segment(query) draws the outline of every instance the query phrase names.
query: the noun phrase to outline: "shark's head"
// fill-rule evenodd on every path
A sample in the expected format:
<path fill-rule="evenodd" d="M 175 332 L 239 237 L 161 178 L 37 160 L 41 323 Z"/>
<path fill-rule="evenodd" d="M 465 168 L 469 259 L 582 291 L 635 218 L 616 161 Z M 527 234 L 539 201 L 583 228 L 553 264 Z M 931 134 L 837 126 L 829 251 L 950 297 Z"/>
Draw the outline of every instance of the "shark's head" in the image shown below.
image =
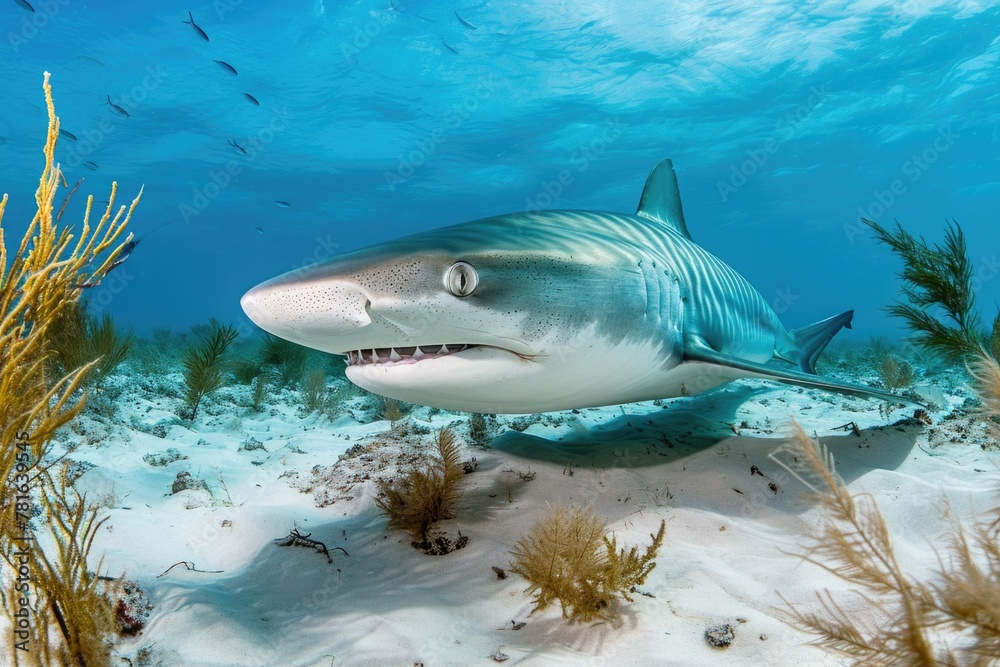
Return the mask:
<path fill-rule="evenodd" d="M 399 400 L 455 410 L 498 413 L 526 413 L 638 400 L 645 379 L 666 365 L 674 365 L 680 324 L 662 321 L 661 300 L 651 304 L 648 287 L 651 273 L 642 267 L 642 250 L 603 234 L 609 222 L 600 214 L 568 211 L 501 216 L 439 229 L 364 249 L 273 278 L 250 290 L 242 299 L 243 310 L 257 325 L 276 336 L 313 348 L 346 356 L 348 379 L 363 388 Z"/>

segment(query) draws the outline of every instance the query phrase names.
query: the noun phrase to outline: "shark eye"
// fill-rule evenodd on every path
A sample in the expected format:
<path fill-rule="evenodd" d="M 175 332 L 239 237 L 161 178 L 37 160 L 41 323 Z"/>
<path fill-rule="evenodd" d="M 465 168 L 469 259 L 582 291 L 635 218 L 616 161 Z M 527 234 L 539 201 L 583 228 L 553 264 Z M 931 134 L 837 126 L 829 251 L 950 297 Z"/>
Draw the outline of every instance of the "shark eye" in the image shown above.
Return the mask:
<path fill-rule="evenodd" d="M 470 295 L 476 289 L 479 280 L 478 275 L 474 267 L 467 262 L 459 261 L 452 265 L 449 269 L 446 275 L 446 285 L 449 291 L 454 295 L 460 297 L 465 297 Z"/>

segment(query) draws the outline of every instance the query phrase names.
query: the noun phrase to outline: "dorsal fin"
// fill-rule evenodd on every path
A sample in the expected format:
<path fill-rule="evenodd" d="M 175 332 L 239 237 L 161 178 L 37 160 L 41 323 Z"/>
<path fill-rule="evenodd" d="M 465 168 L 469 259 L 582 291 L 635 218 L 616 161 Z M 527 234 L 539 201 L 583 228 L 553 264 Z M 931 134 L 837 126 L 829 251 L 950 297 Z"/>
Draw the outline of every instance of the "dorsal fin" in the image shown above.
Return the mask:
<path fill-rule="evenodd" d="M 636 214 L 668 225 L 687 239 L 691 238 L 684 219 L 676 175 L 673 168 L 672 162 L 669 158 L 661 161 L 653 169 L 648 177 L 642 193 Z"/>

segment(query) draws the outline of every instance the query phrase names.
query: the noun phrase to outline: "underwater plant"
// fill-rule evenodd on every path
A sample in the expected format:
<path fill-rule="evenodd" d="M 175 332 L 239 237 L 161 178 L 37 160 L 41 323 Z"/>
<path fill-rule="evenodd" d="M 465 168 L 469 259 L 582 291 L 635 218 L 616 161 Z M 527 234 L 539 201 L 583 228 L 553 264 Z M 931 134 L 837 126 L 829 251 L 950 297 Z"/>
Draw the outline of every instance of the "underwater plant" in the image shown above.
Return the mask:
<path fill-rule="evenodd" d="M 264 375 L 259 375 L 253 380 L 252 387 L 252 407 L 255 412 L 260 412 L 263 410 L 265 401 L 267 396 L 267 382 Z"/>
<path fill-rule="evenodd" d="M 320 369 L 316 369 L 308 375 L 300 384 L 300 390 L 304 403 L 306 414 L 310 414 L 317 410 L 321 410 L 325 404 L 326 384 L 326 376 L 324 371 Z"/>
<path fill-rule="evenodd" d="M 87 366 L 86 383 L 96 386 L 126 359 L 135 341 L 134 335 L 121 333 L 116 327 L 111 315 L 107 313 L 99 316 L 88 313 L 85 306 L 78 301 L 70 304 L 60 314 L 52 326 L 49 341 L 53 361 L 61 375 Z"/>
<path fill-rule="evenodd" d="M 265 332 L 264 341 L 260 353 L 260 364 L 274 366 L 278 373 L 278 378 L 280 386 L 288 386 L 296 384 L 302 380 L 305 375 L 309 352 L 308 348 Z"/>
<path fill-rule="evenodd" d="M 51 379 L 50 338 L 55 321 L 81 298 L 79 285 L 100 283 L 132 236 L 119 243 L 142 193 L 128 206 L 115 207 L 117 183 L 111 185 L 110 199 L 95 225 L 90 223 L 94 197 L 88 197 L 82 227 L 75 233 L 59 225 L 53 204 L 63 178 L 54 158 L 59 129 L 48 76 L 45 72 L 43 86 L 48 114 L 48 129 L 43 153 L 45 160 L 35 197 L 37 210 L 16 251 L 8 253 L 4 230 L 0 224 L 0 475 L 17 494 L 4 494 L 0 507 L 0 556 L 15 572 L 25 568 L 32 574 L 26 590 L 12 576 L 2 578 L 0 596 L 11 626 L 2 653 L 14 665 L 86 664 L 90 667 L 110 664 L 109 624 L 111 603 L 100 591 L 104 584 L 86 565 L 100 519 L 66 481 L 65 472 L 53 474 L 50 461 L 51 441 L 56 430 L 72 420 L 83 408 L 87 393 L 72 403 L 91 365 L 73 369 L 58 379 Z M 0 222 L 9 197 L 0 198 Z M 35 531 L 45 531 L 44 539 L 36 539 Z"/>
<path fill-rule="evenodd" d="M 342 377 L 339 381 L 335 380 L 331 388 L 327 391 L 322 408 L 323 413 L 330 419 L 336 419 L 344 414 L 347 409 L 346 402 L 359 395 L 362 390 L 352 383 Z"/>
<path fill-rule="evenodd" d="M 927 581 L 906 574 L 898 561 L 888 526 L 875 502 L 870 495 L 852 495 L 835 471 L 835 464 L 823 445 L 809 437 L 796 423 L 791 443 L 795 464 L 781 464 L 816 491 L 825 516 L 802 557 L 851 584 L 858 591 L 850 610 L 829 592 L 818 594 L 820 612 L 806 611 L 786 600 L 791 624 L 817 637 L 815 644 L 867 665 L 984 665 L 1000 656 L 1000 541 L 997 534 L 998 523 L 982 519 L 970 528 L 953 523 L 947 559 L 940 555 L 935 580 Z M 949 645 L 944 633 L 958 640 Z M 816 486 L 805 481 L 807 477 L 818 481 Z"/>
<path fill-rule="evenodd" d="M 1000 310 L 994 320 L 991 329 L 989 340 L 989 345 L 987 350 L 995 361 L 1000 362 Z"/>
<path fill-rule="evenodd" d="M 975 383 L 975 387 L 980 400 L 979 414 L 985 421 L 993 433 L 1000 439 L 1000 366 L 995 356 L 981 352 L 968 366 L 969 372 Z"/>
<path fill-rule="evenodd" d="M 434 523 L 455 517 L 455 505 L 461 494 L 461 486 L 465 473 L 459 459 L 459 449 L 454 432 L 443 428 L 437 435 L 437 455 L 420 468 L 415 468 L 400 479 L 379 484 L 380 495 L 375 501 L 381 512 L 389 517 L 389 527 L 410 531 L 415 548 L 426 548 L 430 544 L 429 531 Z"/>
<path fill-rule="evenodd" d="M 85 667 L 110 664 L 107 640 L 117 631 L 112 599 L 117 597 L 120 581 L 100 577 L 88 568 L 87 559 L 98 530 L 107 518 L 97 519 L 97 507 L 89 507 L 85 498 L 68 483 L 66 477 L 67 466 L 63 466 L 58 479 L 53 479 L 49 471 L 42 472 L 46 488 L 54 492 L 41 495 L 42 515 L 56 547 L 54 555 L 31 546 L 37 553 L 31 575 L 36 591 L 44 592 L 32 601 L 31 614 L 46 627 L 54 620 L 63 639 L 62 646 L 45 649 L 50 657 L 39 664 L 79 665 Z M 13 557 L 5 550 L 2 555 L 15 572 L 22 561 Z M 10 610 L 18 606 L 14 599 L 8 599 L 8 591 L 3 591 L 5 607 Z M 31 643 L 33 650 L 43 638 L 39 637 Z"/>
<path fill-rule="evenodd" d="M 383 419 L 391 422 L 395 422 L 403 418 L 402 404 L 397 400 L 391 398 L 380 396 L 376 396 L 376 403 L 378 407 L 377 412 L 379 416 Z"/>
<path fill-rule="evenodd" d="M 881 337 L 872 339 L 869 345 L 869 351 L 875 369 L 886 388 L 892 391 L 906 388 L 913 382 L 913 366 L 908 362 L 900 358 L 893 352 L 892 347 Z"/>
<path fill-rule="evenodd" d="M 913 367 L 909 362 L 900 359 L 893 355 L 888 355 L 881 360 L 877 368 L 879 374 L 886 388 L 892 391 L 909 387 L 913 380 Z"/>
<path fill-rule="evenodd" d="M 261 376 L 264 372 L 264 368 L 257 361 L 243 357 L 238 357 L 232 362 L 231 367 L 234 378 L 238 384 L 245 385 L 253 384 L 257 378 Z"/>
<path fill-rule="evenodd" d="M 229 346 L 238 336 L 237 330 L 231 324 L 224 327 L 213 319 L 210 323 L 210 328 L 201 345 L 189 348 L 183 359 L 185 387 L 185 400 L 190 413 L 191 421 L 195 419 L 201 400 L 208 394 L 222 386 L 224 379 L 224 363 L 223 356 Z"/>
<path fill-rule="evenodd" d="M 915 237 L 897 223 L 895 231 L 888 230 L 872 220 L 862 218 L 862 222 L 871 228 L 878 238 L 902 258 L 904 265 L 901 274 L 903 300 L 888 307 L 888 312 L 903 319 L 914 334 L 912 338 L 917 345 L 935 353 L 952 363 L 977 354 L 983 348 L 989 349 L 988 337 L 981 331 L 979 317 L 975 310 L 972 283 L 972 265 L 967 255 L 965 238 L 960 226 L 954 220 L 946 226 L 944 246 L 928 245 L 924 239 Z M 994 332 L 1000 327 L 1000 315 L 994 323 Z M 935 310 L 943 311 L 944 319 L 936 315 Z"/>
<path fill-rule="evenodd" d="M 476 445 L 480 447 L 486 448 L 497 435 L 500 429 L 500 427 L 494 415 L 487 415 L 480 413 L 469 413 L 468 422 L 468 427 L 469 439 Z"/>
<path fill-rule="evenodd" d="M 128 359 L 130 368 L 144 375 L 163 375 L 171 371 L 171 365 L 167 356 L 153 341 L 141 338 L 136 340 L 129 352 Z"/>
<path fill-rule="evenodd" d="M 646 578 L 655 567 L 654 561 L 664 539 L 665 521 L 661 521 L 659 530 L 652 538 L 651 543 L 640 556 L 637 547 L 619 549 L 615 538 L 606 536 L 606 525 L 590 507 L 556 505 L 547 514 L 534 524 L 529 534 L 518 541 L 514 550 L 510 570 L 526 579 L 530 585 L 527 591 L 535 597 L 532 613 L 545 609 L 558 600 L 563 617 L 571 623 L 602 621 L 617 622 L 620 610 L 614 604 L 619 596 L 630 603 L 634 601 L 630 595 Z"/>

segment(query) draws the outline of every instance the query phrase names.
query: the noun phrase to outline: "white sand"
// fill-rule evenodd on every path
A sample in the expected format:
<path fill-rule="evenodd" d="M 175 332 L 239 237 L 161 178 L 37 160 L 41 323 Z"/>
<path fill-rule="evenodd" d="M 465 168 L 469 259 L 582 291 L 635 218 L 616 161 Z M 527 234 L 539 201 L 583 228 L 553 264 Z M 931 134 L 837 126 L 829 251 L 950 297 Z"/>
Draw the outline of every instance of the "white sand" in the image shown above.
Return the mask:
<path fill-rule="evenodd" d="M 451 536 L 468 535 L 468 547 L 445 556 L 427 556 L 412 548 L 406 535 L 389 529 L 372 502 L 377 478 L 389 476 L 430 445 L 431 435 L 390 438 L 389 423 L 298 416 L 291 391 L 272 399 L 273 409 L 257 414 L 235 406 L 247 390 L 229 387 L 210 399 L 194 426 L 172 425 L 163 439 L 137 430 L 174 416 L 180 400 L 131 389 L 117 401 L 122 406 L 111 428 L 86 417 L 80 422 L 87 437 L 66 431 L 62 444 L 80 444 L 70 458 L 94 464 L 77 485 L 113 506 L 93 550 L 93 563 L 104 554 L 103 572 L 138 580 L 154 607 L 144 632 L 122 644 L 126 656 L 150 647 L 153 666 L 489 665 L 497 652 L 510 656 L 505 664 L 698 665 L 834 665 L 842 662 L 807 644 L 811 638 L 785 623 L 782 598 L 815 609 L 817 590 L 845 591 L 845 584 L 797 556 L 818 516 L 802 485 L 767 456 L 779 446 L 793 416 L 830 447 L 851 490 L 873 493 L 894 532 L 896 547 L 907 571 L 918 572 L 937 564 L 933 548 L 949 525 L 940 514 L 946 497 L 953 515 L 966 519 L 995 505 L 1000 484 L 996 453 L 983 452 L 984 430 L 968 417 L 938 422 L 969 394 L 965 386 L 949 387 L 949 406 L 934 414 L 935 426 L 885 427 L 913 412 L 901 409 L 885 420 L 875 402 L 748 382 L 731 384 L 711 394 L 672 401 L 547 415 L 522 433 L 508 430 L 487 449 L 466 445 L 463 455 L 478 458 L 479 469 L 468 477 L 457 518 L 440 525 Z M 657 566 L 618 627 L 566 625 L 556 608 L 533 615 L 524 580 L 514 575 L 499 581 L 490 566 L 509 568 L 511 546 L 554 503 L 593 504 L 623 544 L 647 543 L 663 518 L 668 532 Z M 351 554 L 332 551 L 333 565 L 312 549 L 274 545 L 293 528 Z M 408 422 L 435 429 L 452 424 L 464 438 L 467 417 L 417 408 Z M 711 648 L 703 637 L 708 627 L 732 623 L 736 637 L 728 649 Z M 182 470 L 204 480 L 211 491 L 189 490 L 170 495 L 171 484 Z M 170 447 L 189 457 L 162 467 L 150 466 L 142 457 Z M 178 560 L 218 574 L 176 568 L 156 578 Z M 333 465 L 350 447 L 361 444 L 369 450 Z M 250 436 L 267 450 L 237 451 Z M 850 420 L 862 429 L 860 437 L 838 428 Z M 958 444 L 947 441 L 971 423 Z"/>

